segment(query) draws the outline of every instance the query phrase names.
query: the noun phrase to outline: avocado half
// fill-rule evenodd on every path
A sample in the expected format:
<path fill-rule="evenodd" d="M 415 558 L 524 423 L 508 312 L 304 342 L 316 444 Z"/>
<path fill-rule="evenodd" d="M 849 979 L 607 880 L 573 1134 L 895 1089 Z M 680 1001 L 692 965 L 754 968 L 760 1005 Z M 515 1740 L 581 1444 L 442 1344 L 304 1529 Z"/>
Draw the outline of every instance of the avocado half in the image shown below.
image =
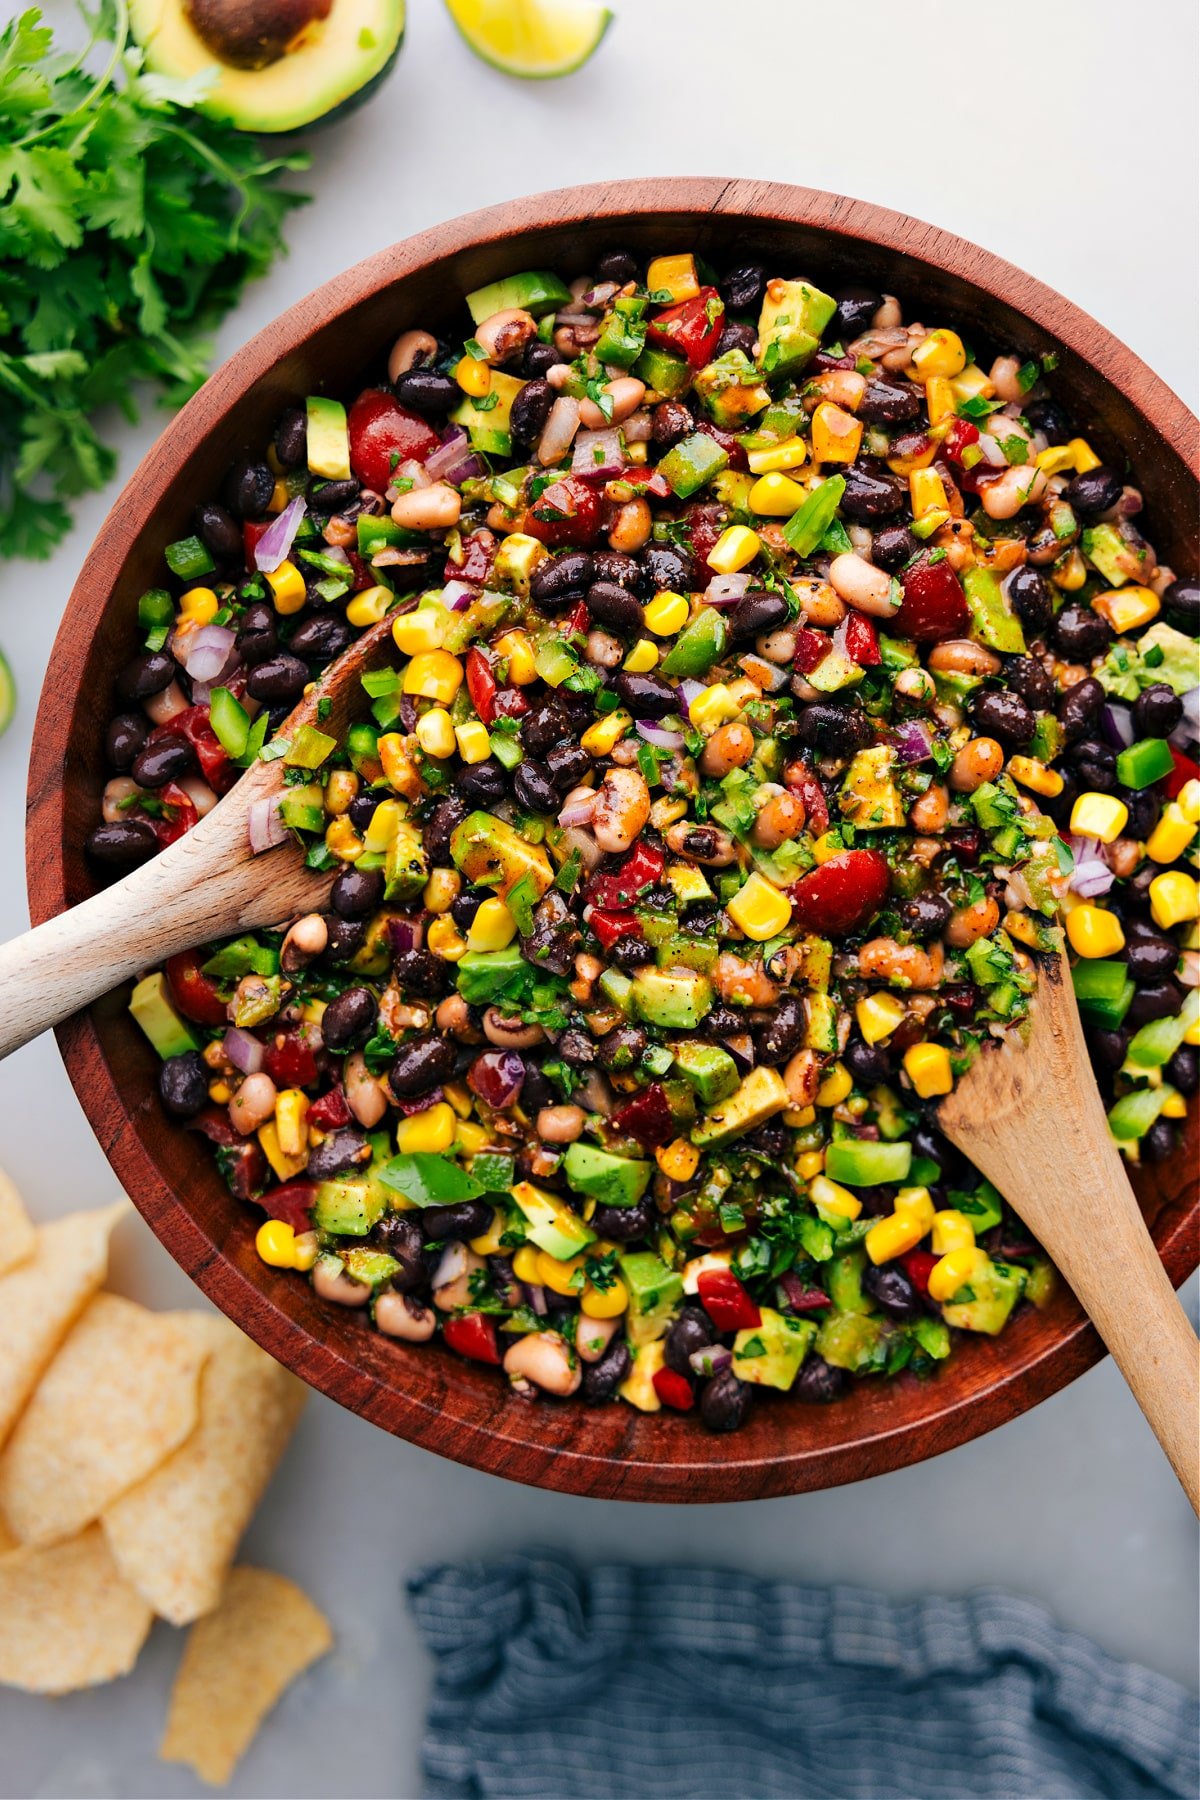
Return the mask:
<path fill-rule="evenodd" d="M 289 133 L 333 117 L 361 103 L 392 66 L 402 44 L 405 22 L 405 0 L 130 0 L 130 26 L 151 70 L 178 80 L 211 71 L 215 79 L 198 108 L 251 134 Z"/>

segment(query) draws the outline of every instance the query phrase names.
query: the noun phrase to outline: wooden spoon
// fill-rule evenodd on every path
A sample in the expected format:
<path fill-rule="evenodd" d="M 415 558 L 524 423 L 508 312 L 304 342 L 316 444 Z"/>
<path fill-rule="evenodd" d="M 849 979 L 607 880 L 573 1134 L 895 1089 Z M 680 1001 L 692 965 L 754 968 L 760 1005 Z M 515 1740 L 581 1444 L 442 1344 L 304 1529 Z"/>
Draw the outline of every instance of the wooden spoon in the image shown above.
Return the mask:
<path fill-rule="evenodd" d="M 1037 996 L 1027 1045 L 1014 1036 L 982 1055 L 939 1107 L 940 1129 L 1000 1191 L 1037 1238 L 1074 1291 L 1118 1365 L 1196 1511 L 1200 1515 L 1200 1360 L 1197 1340 L 1154 1247 L 1108 1127 L 1104 1107 L 1090 1068 L 1068 965 L 1062 953 L 1040 959 Z"/>
<path fill-rule="evenodd" d="M 331 876 L 307 870 L 292 844 L 255 856 L 249 845 L 248 818 L 253 802 L 279 793 L 284 785 L 283 761 L 256 762 L 198 824 L 170 847 L 97 894 L 0 948 L 1 1058 L 103 994 L 176 953 L 221 936 L 282 922 L 326 904 Z M 360 676 L 385 662 L 391 645 L 390 620 L 368 629 L 327 671 L 296 707 L 283 728 L 285 735 L 307 723 L 338 737 L 367 709 Z M 318 701 L 330 701 L 326 715 L 318 719 Z"/>

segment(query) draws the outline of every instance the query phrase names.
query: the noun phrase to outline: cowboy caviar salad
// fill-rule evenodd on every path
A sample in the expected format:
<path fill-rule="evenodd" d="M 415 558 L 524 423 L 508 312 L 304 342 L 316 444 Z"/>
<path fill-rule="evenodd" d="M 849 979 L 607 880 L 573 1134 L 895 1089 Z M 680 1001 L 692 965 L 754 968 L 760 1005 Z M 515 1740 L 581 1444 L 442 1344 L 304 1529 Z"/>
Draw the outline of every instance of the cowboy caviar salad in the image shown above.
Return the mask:
<path fill-rule="evenodd" d="M 351 405 L 320 395 L 285 413 L 263 455 L 237 464 L 138 609 L 145 645 L 121 673 L 96 858 L 127 865 L 185 832 L 255 757 L 282 758 L 286 785 L 250 821 L 256 850 L 296 836 L 332 884 L 327 910 L 177 957 L 138 983 L 131 1010 L 159 1052 L 165 1108 L 210 1141 L 232 1193 L 264 1210 L 258 1253 L 391 1335 L 499 1366 L 517 1391 L 690 1410 L 718 1432 L 739 1427 L 756 1387 L 830 1401 L 855 1377 L 931 1371 L 962 1331 L 999 1333 L 1020 1303 L 1045 1299 L 1052 1271 L 998 1194 L 938 1133 L 933 1108 L 980 1050 L 1027 1019 L 1039 953 L 1065 937 L 1114 1136 L 1131 1160 L 1168 1155 L 1197 1080 L 1198 582 L 1157 563 L 1130 473 L 1105 464 L 1048 390 L 1053 361 L 986 352 L 946 322 L 907 321 L 897 298 L 744 265 L 719 275 L 686 251 L 643 261 L 615 250 L 579 281 L 531 270 L 467 295 L 470 320 L 449 336 L 411 328 Z M 391 617 L 394 658 L 364 677 L 363 718 L 340 742 L 316 725 L 279 730 L 297 699 L 362 628 Z"/>

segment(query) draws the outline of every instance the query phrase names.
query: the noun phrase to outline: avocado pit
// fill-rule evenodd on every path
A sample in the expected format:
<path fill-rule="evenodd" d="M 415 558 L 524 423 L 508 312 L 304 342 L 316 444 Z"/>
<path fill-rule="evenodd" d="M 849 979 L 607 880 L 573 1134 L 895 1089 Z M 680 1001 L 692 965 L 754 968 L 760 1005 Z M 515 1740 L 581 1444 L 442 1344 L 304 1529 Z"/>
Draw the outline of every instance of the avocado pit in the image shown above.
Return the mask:
<path fill-rule="evenodd" d="M 314 25 L 328 19 L 334 0 L 183 0 L 190 23 L 209 49 L 225 64 L 238 69 L 261 70 L 281 60 Z"/>

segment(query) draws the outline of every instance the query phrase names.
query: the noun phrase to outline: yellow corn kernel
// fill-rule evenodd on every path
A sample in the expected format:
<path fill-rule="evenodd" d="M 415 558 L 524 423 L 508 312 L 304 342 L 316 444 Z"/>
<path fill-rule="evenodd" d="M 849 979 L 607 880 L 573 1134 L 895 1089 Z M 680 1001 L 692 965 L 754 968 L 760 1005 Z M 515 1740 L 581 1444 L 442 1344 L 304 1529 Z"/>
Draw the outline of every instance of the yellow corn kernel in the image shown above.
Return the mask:
<path fill-rule="evenodd" d="M 995 388 L 988 375 L 977 364 L 971 363 L 958 376 L 951 378 L 951 383 L 957 402 L 961 402 L 975 397 L 992 398 L 995 394 Z"/>
<path fill-rule="evenodd" d="M 938 425 L 954 418 L 957 410 L 957 398 L 949 378 L 942 376 L 932 376 L 927 383 L 925 391 L 927 411 L 931 425 Z"/>
<path fill-rule="evenodd" d="M 802 1108 L 788 1107 L 781 1116 L 784 1122 L 792 1129 L 802 1130 L 813 1124 L 816 1118 L 815 1105 Z"/>
<path fill-rule="evenodd" d="M 867 1254 L 873 1264 L 878 1265 L 904 1255 L 919 1244 L 927 1229 L 916 1217 L 896 1213 L 880 1220 L 870 1228 L 864 1240 Z"/>
<path fill-rule="evenodd" d="M 1184 854 L 1196 834 L 1196 824 L 1187 818 L 1181 805 L 1177 802 L 1169 802 L 1165 808 L 1154 830 L 1146 843 L 1146 853 L 1152 860 L 1161 864 L 1172 863 Z"/>
<path fill-rule="evenodd" d="M 1074 458 L 1074 467 L 1077 473 L 1084 473 L 1101 466 L 1101 458 L 1096 454 L 1087 441 L 1081 438 L 1071 439 L 1070 445 Z"/>
<path fill-rule="evenodd" d="M 454 1141 L 458 1124 L 453 1108 L 444 1099 L 421 1112 L 400 1120 L 396 1133 L 397 1148 L 402 1153 L 437 1153 L 447 1151 Z"/>
<path fill-rule="evenodd" d="M 1096 838 L 1105 843 L 1111 843 L 1120 835 L 1128 821 L 1129 813 L 1127 805 L 1114 796 L 1096 791 L 1089 791 L 1078 796 L 1072 808 L 1069 830 L 1078 836 Z"/>
<path fill-rule="evenodd" d="M 465 354 L 459 361 L 454 370 L 454 378 L 463 392 L 473 398 L 481 398 L 487 394 L 491 386 L 491 370 L 487 362 L 481 359 Z"/>
<path fill-rule="evenodd" d="M 930 1229 L 936 1211 L 928 1188 L 921 1186 L 900 1188 L 894 1202 L 894 1211 L 897 1215 L 922 1226 L 922 1235 Z"/>
<path fill-rule="evenodd" d="M 450 715 L 443 707 L 434 707 L 418 719 L 415 735 L 422 749 L 429 755 L 438 759 L 447 759 L 455 753 L 457 745 L 454 726 Z"/>
<path fill-rule="evenodd" d="M 274 570 L 267 573 L 266 578 L 272 592 L 275 610 L 282 615 L 290 615 L 300 610 L 305 605 L 306 595 L 304 579 L 300 572 L 290 560 L 285 560 Z"/>
<path fill-rule="evenodd" d="M 1161 609 L 1161 600 L 1150 588 L 1129 584 L 1117 590 L 1099 595 L 1092 601 L 1093 609 L 1104 617 L 1119 635 L 1139 629 L 1152 621 Z"/>
<path fill-rule="evenodd" d="M 443 607 L 424 606 L 414 611 L 397 617 L 392 624 L 391 634 L 396 646 L 403 654 L 411 656 L 441 648 L 452 615 Z"/>
<path fill-rule="evenodd" d="M 975 1244 L 975 1233 L 969 1219 L 958 1209 L 945 1209 L 935 1213 L 933 1221 L 930 1248 L 935 1254 L 942 1255 L 954 1251 L 973 1248 Z"/>
<path fill-rule="evenodd" d="M 499 1254 L 504 1247 L 501 1241 L 507 1230 L 507 1216 L 502 1208 L 493 1209 L 491 1220 L 485 1232 L 469 1241 L 469 1248 L 478 1255 L 486 1256 Z"/>
<path fill-rule="evenodd" d="M 333 816 L 340 816 L 346 813 L 359 791 L 359 778 L 353 770 L 335 769 L 329 773 L 324 792 L 324 803 L 326 812 Z"/>
<path fill-rule="evenodd" d="M 1062 791 L 1064 785 L 1063 776 L 1036 758 L 1020 755 L 1014 755 L 1009 758 L 1007 770 L 1014 781 L 1040 795 L 1053 798 Z"/>
<path fill-rule="evenodd" d="M 649 639 L 643 638 L 637 640 L 622 664 L 623 669 L 632 673 L 643 673 L 652 670 L 658 663 L 660 654 L 656 645 Z"/>
<path fill-rule="evenodd" d="M 890 1036 L 905 1016 L 905 1007 L 899 999 L 887 992 L 879 992 L 859 1000 L 856 1007 L 856 1018 L 861 1032 L 867 1044 L 874 1044 Z"/>
<path fill-rule="evenodd" d="M 487 729 L 478 719 L 455 726 L 455 737 L 459 755 L 464 763 L 471 764 L 479 763 L 490 756 L 490 741 Z"/>
<path fill-rule="evenodd" d="M 183 594 L 180 600 L 181 619 L 199 626 L 209 624 L 220 608 L 220 602 L 217 595 L 210 587 L 196 587 Z"/>
<path fill-rule="evenodd" d="M 775 470 L 761 474 L 749 490 L 748 499 L 749 510 L 757 514 L 770 517 L 790 518 L 805 501 L 807 491 L 782 471 Z"/>
<path fill-rule="evenodd" d="M 528 685 L 538 678 L 533 649 L 528 638 L 524 632 L 512 630 L 505 633 L 495 641 L 494 647 L 498 654 L 508 660 L 508 679 L 513 685 L 520 686 Z"/>
<path fill-rule="evenodd" d="M 312 1269 L 320 1253 L 320 1240 L 316 1231 L 307 1231 L 296 1235 L 293 1250 L 291 1268 L 301 1272 L 307 1272 Z"/>
<path fill-rule="evenodd" d="M 772 446 L 748 450 L 747 455 L 748 469 L 756 475 L 779 470 L 791 470 L 803 466 L 807 456 L 807 445 L 801 437 L 792 437 Z"/>
<path fill-rule="evenodd" d="M 858 1196 L 820 1173 L 809 1184 L 809 1197 L 813 1204 L 825 1211 L 852 1222 L 862 1211 L 862 1203 Z"/>
<path fill-rule="evenodd" d="M 281 1182 L 289 1181 L 301 1172 L 307 1162 L 307 1143 L 301 1152 L 295 1155 L 288 1155 L 282 1148 L 274 1120 L 268 1120 L 258 1131 L 256 1135 L 271 1168 Z"/>
<path fill-rule="evenodd" d="M 474 1120 L 461 1120 L 457 1128 L 455 1143 L 469 1157 L 473 1157 L 486 1148 L 490 1140 L 488 1131 Z"/>
<path fill-rule="evenodd" d="M 719 725 L 736 717 L 741 709 L 729 686 L 723 683 L 714 683 L 706 688 L 691 701 L 688 710 L 690 721 L 700 730 L 708 733 L 716 729 Z M 585 739 L 584 748 L 588 747 Z"/>
<path fill-rule="evenodd" d="M 700 286 L 693 255 L 689 253 L 656 258 L 650 263 L 647 273 L 647 289 L 655 303 L 661 303 L 659 296 L 666 295 L 673 304 L 693 298 L 699 294 Z"/>
<path fill-rule="evenodd" d="M 1035 465 L 1045 473 L 1048 477 L 1063 473 L 1074 468 L 1074 452 L 1070 444 L 1048 446 L 1034 457 Z"/>
<path fill-rule="evenodd" d="M 1196 879 L 1181 871 L 1172 871 L 1155 877 L 1148 886 L 1152 917 L 1160 929 L 1169 929 L 1178 924 L 1193 920 L 1200 916 L 1200 886 Z"/>
<path fill-rule="evenodd" d="M 517 932 L 516 920 L 503 900 L 493 897 L 482 902 L 470 927 L 467 940 L 468 949 L 473 952 L 493 952 L 501 950 L 511 943 Z"/>
<path fill-rule="evenodd" d="M 825 1164 L 825 1152 L 821 1150 L 803 1152 L 796 1160 L 796 1172 L 804 1181 L 810 1181 L 823 1172 Z"/>
<path fill-rule="evenodd" d="M 750 564 L 757 556 L 761 548 L 761 541 L 756 533 L 747 526 L 733 525 L 725 529 L 710 552 L 708 558 L 709 565 L 718 574 L 729 574 L 738 572 Z"/>
<path fill-rule="evenodd" d="M 827 401 L 819 404 L 813 413 L 811 430 L 814 461 L 823 463 L 851 464 L 858 455 L 863 433 L 863 425 L 855 416 L 833 403 Z"/>
<path fill-rule="evenodd" d="M 942 1045 L 925 1042 L 913 1045 L 904 1053 L 903 1066 L 918 1096 L 924 1099 L 949 1093 L 953 1086 L 953 1076 L 948 1052 Z"/>
<path fill-rule="evenodd" d="M 950 329 L 940 328 L 931 332 L 913 353 L 912 362 L 922 380 L 927 381 L 932 377 L 944 377 L 950 379 L 960 376 L 967 366 L 966 354 L 961 338 Z"/>
<path fill-rule="evenodd" d="M 541 1285 L 538 1266 L 539 1251 L 532 1244 L 524 1244 L 513 1255 L 513 1270 L 518 1279 L 531 1284 Z"/>
<path fill-rule="evenodd" d="M 1071 945 L 1078 955 L 1090 959 L 1111 957 L 1124 947 L 1125 939 L 1120 922 L 1114 913 L 1086 902 L 1071 909 L 1066 918 L 1066 932 Z"/>
<path fill-rule="evenodd" d="M 818 865 L 825 863 L 834 857 L 844 853 L 845 847 L 837 833 L 826 831 L 814 841 L 813 848 L 815 859 Z"/>
<path fill-rule="evenodd" d="M 404 675 L 403 691 L 408 694 L 431 699 L 449 705 L 457 694 L 463 679 L 463 665 L 458 658 L 443 650 L 436 649 L 413 656 Z"/>
<path fill-rule="evenodd" d="M 853 1080 L 848 1070 L 839 1062 L 835 1062 L 826 1071 L 817 1090 L 816 1103 L 820 1108 L 830 1109 L 842 1103 L 849 1095 L 853 1088 Z"/>
<path fill-rule="evenodd" d="M 269 513 L 277 514 L 283 511 L 289 503 L 289 496 L 286 484 L 282 479 L 276 479 L 273 488 L 271 498 L 266 509 Z"/>
<path fill-rule="evenodd" d="M 1200 824 L 1200 779 L 1192 778 L 1186 782 L 1177 797 L 1177 802 L 1185 818 L 1194 825 Z"/>
<path fill-rule="evenodd" d="M 571 1296 L 581 1293 L 583 1284 L 582 1275 L 584 1260 L 580 1255 L 567 1260 L 559 1260 L 543 1250 L 538 1250 L 536 1282 L 563 1296 Z"/>
<path fill-rule="evenodd" d="M 346 617 L 348 622 L 358 629 L 380 622 L 395 603 L 396 595 L 384 585 L 377 585 L 354 595 L 346 607 Z"/>
<path fill-rule="evenodd" d="M 943 1304 L 951 1301 L 956 1293 L 988 1265 L 989 1259 L 985 1253 L 975 1248 L 967 1247 L 953 1250 L 942 1256 L 929 1273 L 928 1290 L 931 1299 Z"/>
<path fill-rule="evenodd" d="M 620 1278 L 613 1278 L 609 1285 L 601 1290 L 590 1283 L 586 1284 L 580 1303 L 581 1312 L 590 1319 L 607 1319 L 617 1317 L 626 1311 L 629 1301 L 628 1289 Z"/>
<path fill-rule="evenodd" d="M 1009 910 L 1004 916 L 1003 927 L 1010 937 L 1029 948 L 1038 950 L 1042 947 L 1041 928 L 1036 921 L 1023 911 Z"/>
<path fill-rule="evenodd" d="M 294 1258 L 296 1234 L 292 1226 L 280 1220 L 268 1219 L 258 1229 L 255 1239 L 255 1248 L 260 1259 L 270 1266 L 278 1268 L 292 1268 Z"/>
<path fill-rule="evenodd" d="M 915 518 L 922 519 L 935 512 L 947 512 L 947 498 L 941 478 L 934 468 L 915 469 L 909 477 L 911 507 Z"/>
<path fill-rule="evenodd" d="M 1063 592 L 1075 592 L 1086 583 L 1088 576 L 1087 566 L 1079 549 L 1075 547 L 1055 562 L 1052 568 L 1051 577 L 1052 584 Z"/>
<path fill-rule="evenodd" d="M 363 835 L 364 848 L 371 854 L 383 854 L 397 834 L 402 816 L 399 804 L 393 800 L 385 800 L 378 805 Z"/>
<path fill-rule="evenodd" d="M 581 739 L 581 747 L 593 757 L 607 755 L 626 732 L 632 722 L 630 714 L 622 709 L 617 709 L 600 719 L 583 733 Z"/>
<path fill-rule="evenodd" d="M 457 871 L 449 868 L 438 867 L 433 869 L 423 891 L 422 902 L 427 911 L 437 917 L 448 912 L 461 891 L 462 879 Z"/>
<path fill-rule="evenodd" d="M 220 1105 L 226 1104 L 232 1096 L 232 1089 L 226 1081 L 220 1079 L 216 1079 L 209 1083 L 208 1091 L 210 1100 L 215 1104 Z"/>
<path fill-rule="evenodd" d="M 686 1139 L 681 1137 L 655 1151 L 655 1158 L 659 1169 L 670 1179 L 678 1181 L 688 1180 L 694 1174 L 699 1162 L 699 1150 Z"/>
<path fill-rule="evenodd" d="M 461 1082 L 446 1082 L 442 1087 L 443 1097 L 452 1107 L 460 1120 L 469 1119 L 473 1111 L 474 1103 L 470 1090 Z"/>
<path fill-rule="evenodd" d="M 421 780 L 404 736 L 392 731 L 380 737 L 377 742 L 377 753 L 387 781 L 394 790 L 414 799 L 421 791 Z"/>
<path fill-rule="evenodd" d="M 644 615 L 646 627 L 658 637 L 675 636 L 687 622 L 690 608 L 688 600 L 682 595 L 669 590 L 662 590 L 645 606 Z"/>
<path fill-rule="evenodd" d="M 276 1100 L 275 1121 L 281 1150 L 287 1156 L 297 1156 L 304 1152 L 307 1146 L 307 1117 L 309 1109 L 309 1100 L 302 1090 L 295 1088 L 285 1090 L 279 1093 Z"/>
<path fill-rule="evenodd" d="M 440 916 L 431 924 L 426 935 L 426 944 L 431 953 L 442 960 L 457 962 L 466 953 L 467 945 L 450 916 Z"/>
<path fill-rule="evenodd" d="M 348 817 L 334 817 L 327 827 L 324 840 L 327 850 L 340 861 L 349 863 L 357 860 L 364 852 L 365 846 Z"/>
<path fill-rule="evenodd" d="M 1162 1103 L 1160 1116 L 1172 1119 L 1183 1119 L 1187 1117 L 1187 1099 L 1180 1093 L 1173 1090 Z"/>
<path fill-rule="evenodd" d="M 755 941 L 764 942 L 780 933 L 790 923 L 792 911 L 791 900 L 755 870 L 727 906 L 728 915 L 745 935 Z"/>
<path fill-rule="evenodd" d="M 940 443 L 938 439 L 931 437 L 926 447 L 906 455 L 894 455 L 887 458 L 887 466 L 893 473 L 907 477 L 915 470 L 927 467 L 934 461 L 940 450 Z"/>

